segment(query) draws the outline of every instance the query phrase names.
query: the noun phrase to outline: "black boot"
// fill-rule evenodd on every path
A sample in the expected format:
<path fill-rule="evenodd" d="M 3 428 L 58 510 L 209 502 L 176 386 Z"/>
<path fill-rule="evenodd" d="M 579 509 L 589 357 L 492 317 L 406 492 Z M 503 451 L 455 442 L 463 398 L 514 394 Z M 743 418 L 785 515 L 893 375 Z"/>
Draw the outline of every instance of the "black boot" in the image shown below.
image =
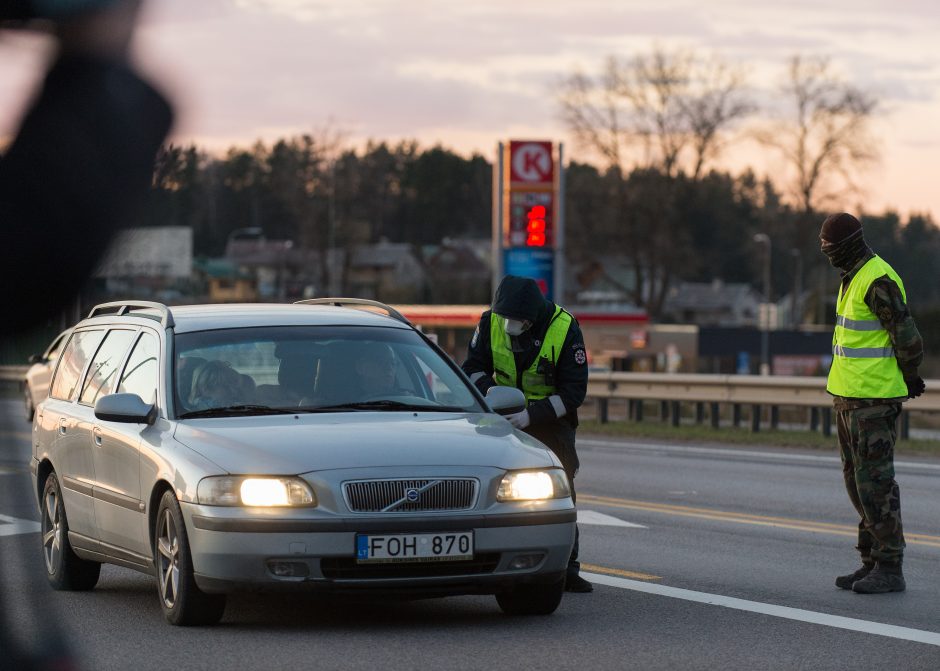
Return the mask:
<path fill-rule="evenodd" d="M 852 586 L 853 591 L 862 594 L 875 594 L 904 591 L 906 586 L 900 563 L 893 563 L 877 562 L 871 572 L 864 578 L 855 582 Z"/>
<path fill-rule="evenodd" d="M 847 590 L 852 590 L 852 587 L 855 582 L 864 578 L 874 569 L 874 563 L 863 562 L 863 566 L 850 574 L 839 576 L 836 579 L 835 583 L 837 587 Z"/>
<path fill-rule="evenodd" d="M 593 591 L 593 587 L 592 584 L 578 574 L 570 574 L 566 577 L 565 588 L 565 592 L 584 593 L 589 593 Z"/>

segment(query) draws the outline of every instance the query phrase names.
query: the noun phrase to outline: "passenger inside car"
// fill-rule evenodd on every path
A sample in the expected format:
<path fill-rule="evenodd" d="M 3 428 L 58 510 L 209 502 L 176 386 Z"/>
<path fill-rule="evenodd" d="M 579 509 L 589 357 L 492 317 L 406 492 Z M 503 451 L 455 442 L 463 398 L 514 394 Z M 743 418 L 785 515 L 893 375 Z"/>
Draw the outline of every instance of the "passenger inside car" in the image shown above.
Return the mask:
<path fill-rule="evenodd" d="M 253 402 L 254 390 L 254 382 L 249 376 L 241 375 L 226 362 L 216 360 L 207 362 L 195 370 L 192 379 L 192 388 L 188 402 L 189 409 L 194 410 L 249 403 Z"/>

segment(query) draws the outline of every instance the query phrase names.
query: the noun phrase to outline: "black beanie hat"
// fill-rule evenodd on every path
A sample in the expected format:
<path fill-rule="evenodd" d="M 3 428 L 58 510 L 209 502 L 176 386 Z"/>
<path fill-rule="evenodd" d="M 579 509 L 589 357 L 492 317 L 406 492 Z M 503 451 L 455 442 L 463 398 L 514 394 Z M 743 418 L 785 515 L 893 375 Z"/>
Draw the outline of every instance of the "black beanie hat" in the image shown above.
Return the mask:
<path fill-rule="evenodd" d="M 861 230 L 862 226 L 858 219 L 852 215 L 844 212 L 831 215 L 824 220 L 820 233 L 820 238 L 828 243 L 835 244 L 839 243 Z"/>

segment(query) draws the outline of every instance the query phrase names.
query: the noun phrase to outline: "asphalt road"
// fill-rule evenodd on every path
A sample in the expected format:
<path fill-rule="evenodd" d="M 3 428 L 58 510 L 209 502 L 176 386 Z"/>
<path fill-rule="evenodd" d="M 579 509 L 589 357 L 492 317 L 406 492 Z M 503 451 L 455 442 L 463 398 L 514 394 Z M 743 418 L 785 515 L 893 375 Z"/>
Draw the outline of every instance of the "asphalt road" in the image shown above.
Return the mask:
<path fill-rule="evenodd" d="M 578 480 L 582 557 L 597 588 L 592 595 L 567 595 L 554 616 L 512 619 L 501 614 L 492 597 L 460 597 L 422 602 L 345 601 L 311 597 L 234 596 L 220 625 L 212 628 L 174 628 L 162 621 L 153 579 L 121 568 L 105 567 L 96 590 L 88 593 L 51 592 L 42 573 L 38 534 L 33 531 L 38 514 L 28 489 L 29 426 L 20 418 L 18 401 L 0 401 L 0 572 L 8 626 L 25 643 L 47 647 L 57 628 L 65 632 L 85 669 L 270 669 L 274 668 L 567 669 L 940 669 L 940 493 L 940 462 L 902 460 L 898 467 L 908 545 L 905 567 L 907 593 L 866 597 L 834 588 L 834 576 L 856 568 L 854 514 L 844 493 L 836 454 L 622 442 L 580 437 L 581 470 Z"/>

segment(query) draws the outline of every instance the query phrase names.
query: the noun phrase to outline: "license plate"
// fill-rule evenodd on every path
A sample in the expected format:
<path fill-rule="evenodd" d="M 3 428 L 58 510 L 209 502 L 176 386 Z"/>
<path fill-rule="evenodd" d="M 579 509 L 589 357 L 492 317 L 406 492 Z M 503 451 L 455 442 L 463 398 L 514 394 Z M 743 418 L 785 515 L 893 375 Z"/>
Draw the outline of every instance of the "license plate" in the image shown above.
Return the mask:
<path fill-rule="evenodd" d="M 377 535 L 356 535 L 357 563 L 429 562 L 438 561 L 452 561 L 473 559 L 473 532 Z"/>

